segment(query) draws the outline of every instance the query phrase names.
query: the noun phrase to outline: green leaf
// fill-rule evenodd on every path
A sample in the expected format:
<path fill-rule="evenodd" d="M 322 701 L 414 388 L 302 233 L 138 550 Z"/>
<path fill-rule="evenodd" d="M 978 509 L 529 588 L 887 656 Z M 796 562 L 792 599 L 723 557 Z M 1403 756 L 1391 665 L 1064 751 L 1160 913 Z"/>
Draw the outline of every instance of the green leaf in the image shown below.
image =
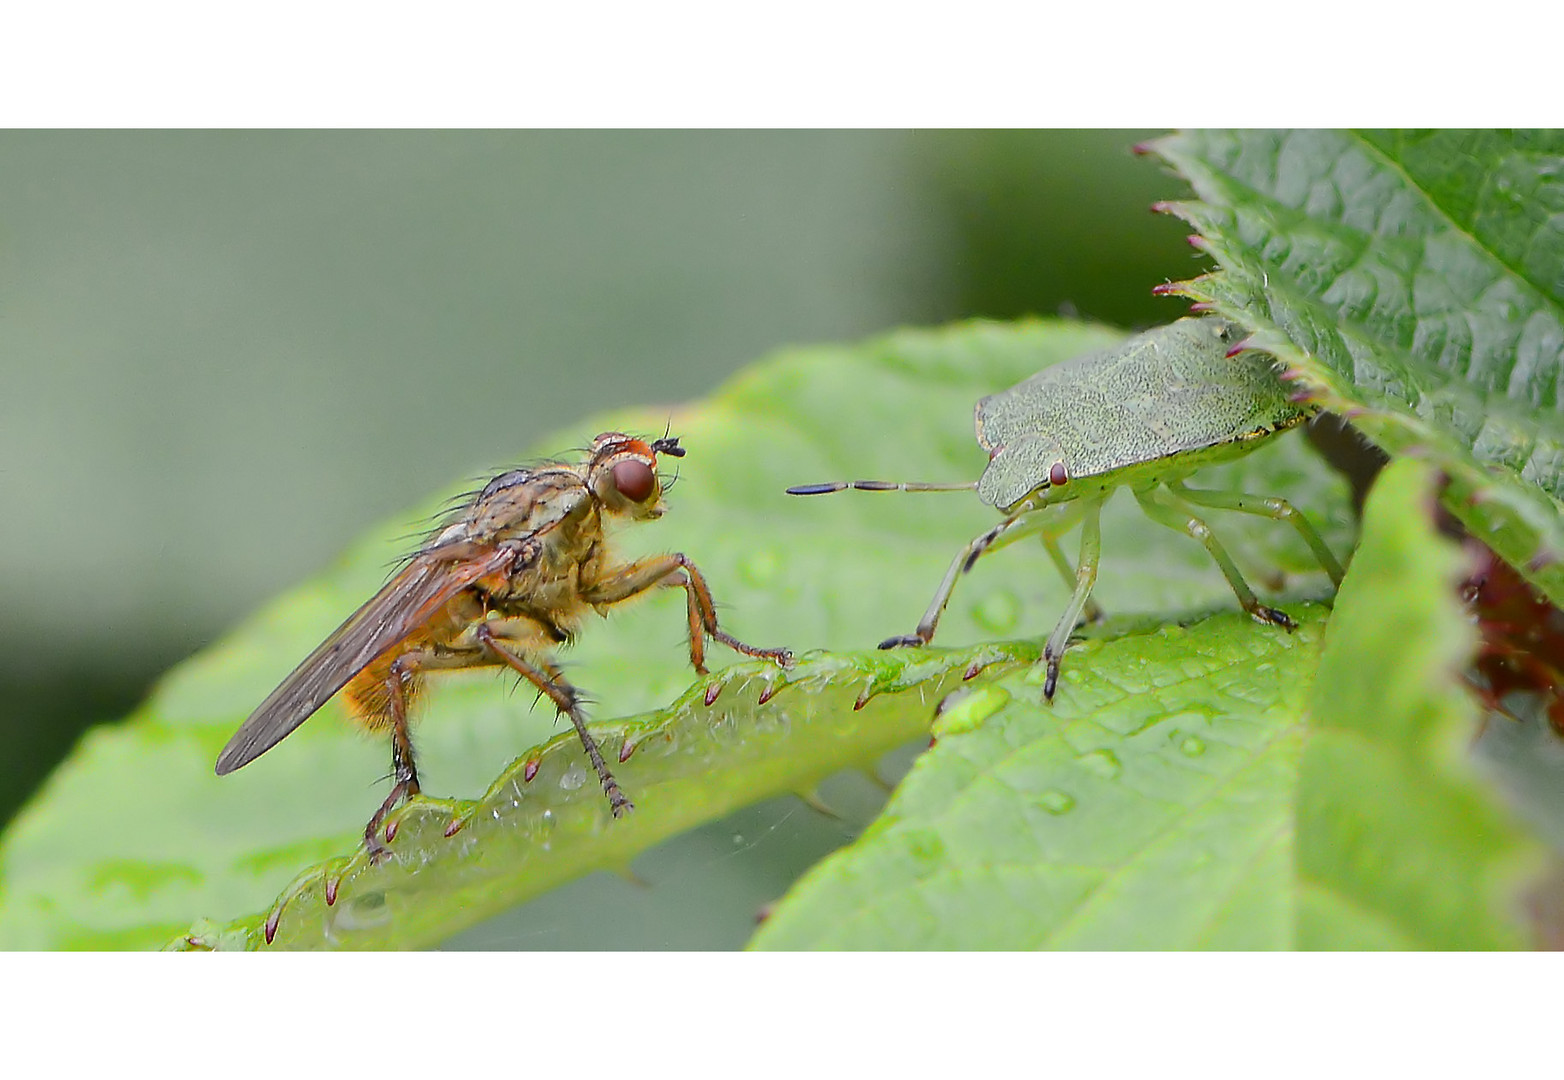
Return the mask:
<path fill-rule="evenodd" d="M 1311 607 L 1293 636 L 1250 626 L 1236 613 L 1081 647 L 1052 709 L 1039 703 L 1035 673 L 1011 674 L 960 702 L 933 750 L 919 759 L 880 819 L 856 844 L 822 861 L 778 906 L 752 942 L 760 948 L 1455 948 L 1516 946 L 1524 941 L 1510 903 L 1519 877 L 1537 854 L 1468 776 L 1460 740 L 1471 735 L 1476 708 L 1455 674 L 1473 646 L 1453 593 L 1459 557 L 1431 528 L 1427 469 L 1405 461 L 1385 473 L 1368 503 L 1363 538 L 1327 629 L 1322 611 Z"/>
<path fill-rule="evenodd" d="M 455 929 L 506 909 L 592 870 L 626 868 L 632 856 L 661 840 L 761 799 L 808 790 L 846 765 L 871 769 L 878 757 L 926 731 L 925 711 L 908 704 L 941 697 L 960 684 L 967 672 L 1033 660 L 1024 646 L 992 645 L 926 657 L 846 654 L 808 658 L 784 674 L 768 663 L 733 665 L 722 678 L 698 684 L 668 709 L 596 728 L 600 743 L 621 758 L 615 774 L 638 801 L 638 811 L 619 822 L 605 815 L 602 794 L 573 732 L 562 735 L 505 770 L 484 796 L 475 801 L 421 799 L 397 814 L 393 857 L 374 863 L 361 850 L 304 871 L 267 913 L 183 936 L 183 945 L 217 948 L 258 947 L 269 938 L 279 948 L 406 948 L 437 944 Z M 705 704 L 709 687 L 721 690 L 714 705 Z"/>
<path fill-rule="evenodd" d="M 1363 541 L 1342 588 L 1310 702 L 1310 737 L 1299 769 L 1296 820 L 1296 865 L 1300 886 L 1296 945 L 1311 948 L 1500 948 L 1524 945 L 1515 902 L 1519 883 L 1539 859 L 1541 851 L 1495 805 L 1490 792 L 1474 783 L 1469 749 L 1480 711 L 1462 676 L 1476 644 L 1476 634 L 1455 600 L 1455 587 L 1466 571 L 1458 550 L 1432 532 L 1431 469 L 1410 459 L 1394 464 L 1381 477 L 1366 508 Z M 1497 715 L 1490 723 L 1515 723 Z"/>
<path fill-rule="evenodd" d="M 1564 493 L 1564 396 L 1559 389 L 1564 352 L 1564 134 L 1557 132 L 1205 132 L 1180 133 L 1150 145 L 1193 185 L 1198 200 L 1167 206 L 1198 229 L 1198 245 L 1219 263 L 1221 271 L 1167 288 L 1207 304 L 1255 331 L 1251 341 L 1282 359 L 1319 404 L 1350 417 L 1363 432 L 1394 454 L 1415 451 L 1431 456 L 1451 479 L 1443 502 L 1464 524 L 1559 603 L 1564 602 L 1564 530 L 1558 500 Z"/>
<path fill-rule="evenodd" d="M 777 907 L 753 940 L 761 948 L 1108 948 L 1273 947 L 1285 941 L 1288 848 L 1285 840 L 1290 784 L 1302 743 L 1299 722 L 1319 652 L 1323 614 L 1312 607 L 1295 634 L 1257 628 L 1242 614 L 1222 614 L 1187 627 L 1167 627 L 1073 650 L 1053 707 L 1044 706 L 1034 673 L 1002 678 L 983 709 L 994 709 L 972 732 L 944 735 L 915 765 L 880 819 L 856 844 L 819 864 Z"/>
<path fill-rule="evenodd" d="M 416 945 L 441 940 L 496 908 L 599 866 L 621 866 L 663 837 L 776 791 L 799 790 L 824 771 L 863 764 L 884 746 L 926 731 L 946 679 L 960 677 L 983 642 L 1046 635 L 1068 596 L 1040 549 L 1006 551 L 980 561 L 951 602 L 937 648 L 925 654 L 875 654 L 873 643 L 914 625 L 954 553 L 996 519 L 972 494 L 786 497 L 788 484 L 860 476 L 931 480 L 975 479 L 986 459 L 972 435 L 972 402 L 1049 364 L 1116 340 L 1115 331 L 1056 320 L 896 333 L 857 346 L 795 349 L 749 369 L 706 401 L 687 409 L 602 416 L 541 441 L 534 449 L 557 453 L 607 428 L 660 432 L 669 421 L 688 449 L 666 518 L 622 534 L 624 554 L 682 549 L 706 571 L 729 631 L 757 644 L 850 651 L 806 664 L 794 684 L 761 706 L 758 687 L 725 689 L 714 711 L 691 706 L 708 684 L 691 678 L 682 638 L 683 598 L 665 592 L 588 627 L 569 657 L 571 676 L 596 699 L 594 716 L 639 718 L 600 724 L 604 734 L 674 732 L 676 746 L 665 755 L 638 748 L 620 776 L 640 807 L 633 819 L 611 824 L 587 783 L 561 790 L 559 779 L 585 776 L 585 762 L 566 736 L 550 750 L 521 807 L 509 806 L 507 765 L 559 732 L 554 716 L 491 674 L 451 674 L 433 684 L 416 734 L 425 792 L 471 798 L 495 786 L 482 805 L 501 820 L 444 838 L 444 825 L 469 806 L 415 804 L 394 847 L 423 865 L 418 877 L 332 862 L 330 873 L 347 870 L 337 902 L 363 921 L 391 915 L 378 929 L 326 939 L 319 898 L 327 871 L 305 871 L 310 863 L 355 851 L 363 823 L 382 797 L 387 747 L 351 732 L 334 703 L 260 760 L 228 778 L 211 773 L 218 748 L 269 689 L 377 585 L 438 499 L 368 537 L 319 579 L 280 599 L 217 645 L 175 670 L 127 722 L 93 731 L 0 840 L 0 947 L 150 947 L 191 931 L 211 944 L 255 944 L 257 926 L 293 880 L 297 889 L 278 926 L 288 943 Z M 1158 624 L 1170 612 L 1233 611 L 1232 593 L 1199 546 L 1147 521 L 1126 495 L 1105 511 L 1099 599 L 1115 619 L 1092 633 L 1104 639 Z M 1201 486 L 1285 495 L 1313 517 L 1337 551 L 1348 551 L 1353 528 L 1345 488 L 1290 433 L 1242 460 L 1199 475 Z M 1292 530 L 1243 515 L 1225 515 L 1218 528 L 1259 585 L 1281 571 L 1290 596 L 1327 595 L 1329 586 Z M 515 838 L 529 835 L 547 808 L 561 833 L 545 857 Z M 1294 640 L 1228 615 L 1223 635 L 1270 644 Z M 1085 647 L 1065 658 L 1066 685 L 1102 660 Z M 750 740 L 705 729 L 728 724 L 739 737 L 800 715 L 819 718 Z M 850 709 L 868 678 L 884 679 L 886 692 L 859 713 Z M 1123 669 L 1153 673 L 1130 649 L 1107 653 Z M 1031 644 L 999 647 L 1005 656 L 1036 655 Z M 718 678 L 760 679 L 748 664 Z"/>

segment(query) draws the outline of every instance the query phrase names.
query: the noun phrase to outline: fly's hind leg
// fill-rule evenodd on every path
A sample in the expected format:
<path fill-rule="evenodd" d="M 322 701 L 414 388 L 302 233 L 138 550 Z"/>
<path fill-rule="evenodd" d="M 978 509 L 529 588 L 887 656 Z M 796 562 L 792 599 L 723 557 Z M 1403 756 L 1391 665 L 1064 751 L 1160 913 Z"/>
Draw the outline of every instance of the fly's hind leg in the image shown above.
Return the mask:
<path fill-rule="evenodd" d="M 1292 619 L 1282 611 L 1261 604 L 1233 561 L 1210 528 L 1182 498 L 1166 488 L 1136 490 L 1135 495 L 1143 510 L 1152 520 L 1173 530 L 1184 533 L 1200 542 L 1219 566 L 1242 606 L 1256 621 L 1276 625 L 1290 631 L 1297 627 Z"/>
<path fill-rule="evenodd" d="M 633 803 L 627 798 L 606 765 L 597 743 L 587 728 L 584 713 L 580 706 L 580 694 L 557 670 L 547 671 L 524 659 L 485 622 L 479 626 L 476 637 L 495 660 L 520 674 L 534 685 L 553 702 L 559 712 L 569 717 L 597 775 L 614 817 L 621 817 L 634 809 Z"/>
<path fill-rule="evenodd" d="M 392 756 L 394 785 L 388 796 L 366 825 L 364 834 L 366 847 L 372 859 L 377 861 L 389 852 L 380 839 L 380 828 L 385 819 L 398 805 L 419 795 L 420 788 L 408 724 L 409 689 L 415 676 L 416 662 L 410 663 L 406 656 L 393 662 L 384 681 L 384 690 L 387 696 L 386 717 L 391 726 Z M 390 840 L 395 833 L 388 833 L 386 841 Z"/>

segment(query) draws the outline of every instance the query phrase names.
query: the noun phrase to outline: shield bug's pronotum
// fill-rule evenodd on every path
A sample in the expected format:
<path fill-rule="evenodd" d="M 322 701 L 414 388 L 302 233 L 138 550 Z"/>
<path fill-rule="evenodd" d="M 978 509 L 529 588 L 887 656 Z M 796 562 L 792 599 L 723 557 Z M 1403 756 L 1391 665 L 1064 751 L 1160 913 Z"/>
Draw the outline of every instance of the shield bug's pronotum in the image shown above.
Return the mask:
<path fill-rule="evenodd" d="M 484 667 L 507 667 L 534 685 L 573 723 L 616 817 L 634 808 L 611 775 L 585 722 L 580 695 L 549 656 L 549 649 L 572 641 L 584 617 L 661 586 L 686 589 L 690 663 L 704 675 L 705 636 L 744 654 L 790 665 L 789 651 L 748 646 L 719 628 L 711 593 L 696 566 L 681 552 L 615 563 L 604 528 L 622 521 L 656 519 L 666 511 L 657 455 L 685 456 L 675 437 L 646 441 L 611 431 L 598 436 L 577 465 L 556 463 L 502 473 L 470 497 L 375 594 L 290 673 L 241 726 L 217 758 L 216 773 L 227 774 L 252 761 L 289 734 L 341 689 L 350 715 L 366 729 L 390 733 L 395 786 L 364 829 L 370 852 L 383 852 L 378 826 L 398 803 L 420 793 L 409 729 L 410 714 L 429 671 Z"/>
<path fill-rule="evenodd" d="M 929 644 L 956 582 L 984 553 L 1036 534 L 1072 590 L 1071 600 L 1045 645 L 1045 698 L 1054 696 L 1061 655 L 1088 605 L 1098 569 L 1101 507 L 1114 489 L 1127 485 L 1149 518 L 1200 542 L 1216 562 L 1245 610 L 1258 621 L 1290 629 L 1295 625 L 1283 611 L 1261 604 L 1200 513 L 1200 508 L 1234 510 L 1288 522 L 1297 529 L 1335 585 L 1341 582 L 1342 568 L 1313 527 L 1285 500 L 1188 488 L 1183 481 L 1197 469 L 1246 454 L 1270 436 L 1306 421 L 1311 411 L 1295 402 L 1274 372 L 1272 358 L 1244 346 L 1234 324 L 1209 318 L 1186 318 L 1136 336 L 1121 345 L 1060 363 L 976 404 L 976 435 L 991 460 L 978 482 L 961 484 L 860 481 L 807 485 L 787 489 L 791 495 L 812 495 L 851 489 L 871 491 L 973 491 L 1004 514 L 1004 520 L 969 543 L 952 562 L 915 632 L 882 641 L 880 649 Z M 1082 528 L 1080 555 L 1073 570 L 1059 545 L 1059 537 L 1078 522 Z"/>

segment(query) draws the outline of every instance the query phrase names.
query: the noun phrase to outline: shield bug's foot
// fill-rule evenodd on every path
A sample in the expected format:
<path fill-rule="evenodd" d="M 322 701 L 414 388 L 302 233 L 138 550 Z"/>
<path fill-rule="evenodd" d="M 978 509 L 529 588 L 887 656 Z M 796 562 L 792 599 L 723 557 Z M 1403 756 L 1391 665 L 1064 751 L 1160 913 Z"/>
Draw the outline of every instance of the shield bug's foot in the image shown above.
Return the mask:
<path fill-rule="evenodd" d="M 1256 621 L 1278 626 L 1285 630 L 1290 632 L 1296 629 L 1296 623 L 1283 611 L 1261 605 L 1257 605 L 1249 612 Z"/>
<path fill-rule="evenodd" d="M 1050 655 L 1045 657 L 1046 671 L 1043 694 L 1045 701 L 1051 703 L 1055 693 L 1060 669 L 1060 657 Z"/>
<path fill-rule="evenodd" d="M 919 647 L 928 643 L 921 635 L 915 634 L 895 636 L 884 640 L 877 647 L 881 650 L 887 650 L 904 647 Z"/>

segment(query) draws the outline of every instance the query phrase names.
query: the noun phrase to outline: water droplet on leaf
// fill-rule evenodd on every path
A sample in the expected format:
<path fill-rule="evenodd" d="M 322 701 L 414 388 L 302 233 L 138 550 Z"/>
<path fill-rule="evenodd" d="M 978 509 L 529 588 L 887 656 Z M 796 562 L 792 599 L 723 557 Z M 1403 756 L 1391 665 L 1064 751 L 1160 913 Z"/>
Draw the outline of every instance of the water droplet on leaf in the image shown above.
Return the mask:
<path fill-rule="evenodd" d="M 973 730 L 1005 706 L 1011 699 L 1009 692 L 998 686 L 991 685 L 975 690 L 960 688 L 943 699 L 937 709 L 931 732 L 935 738 Z"/>
<path fill-rule="evenodd" d="M 1111 750 L 1099 749 L 1081 755 L 1077 760 L 1087 771 L 1105 779 L 1112 779 L 1117 777 L 1122 770 L 1122 766 L 1118 758 Z"/>
<path fill-rule="evenodd" d="M 1063 815 L 1073 809 L 1076 801 L 1069 795 L 1063 792 L 1055 790 L 1049 790 L 1038 797 L 1038 804 L 1048 813 L 1056 815 Z"/>

